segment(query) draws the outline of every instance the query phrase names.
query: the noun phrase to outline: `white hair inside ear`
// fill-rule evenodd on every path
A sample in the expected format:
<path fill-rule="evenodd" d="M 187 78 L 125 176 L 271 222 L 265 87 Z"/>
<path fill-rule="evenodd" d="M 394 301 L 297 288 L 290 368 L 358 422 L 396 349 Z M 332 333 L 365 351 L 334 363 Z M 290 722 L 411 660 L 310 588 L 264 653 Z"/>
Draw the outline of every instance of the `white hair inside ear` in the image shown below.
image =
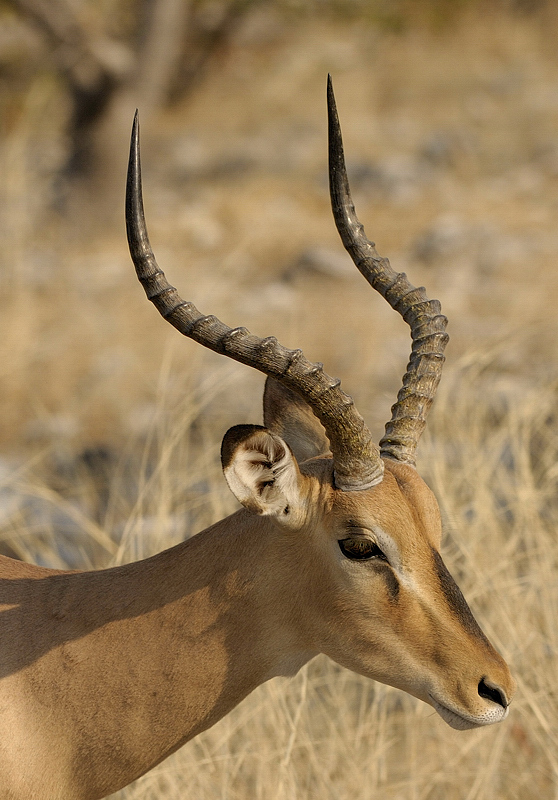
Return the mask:
<path fill-rule="evenodd" d="M 224 437 L 221 453 L 224 475 L 231 490 L 242 505 L 254 513 L 275 517 L 278 522 L 289 527 L 298 527 L 302 510 L 301 493 L 302 478 L 296 461 L 289 447 L 281 437 L 260 426 L 242 425 L 231 428 Z"/>

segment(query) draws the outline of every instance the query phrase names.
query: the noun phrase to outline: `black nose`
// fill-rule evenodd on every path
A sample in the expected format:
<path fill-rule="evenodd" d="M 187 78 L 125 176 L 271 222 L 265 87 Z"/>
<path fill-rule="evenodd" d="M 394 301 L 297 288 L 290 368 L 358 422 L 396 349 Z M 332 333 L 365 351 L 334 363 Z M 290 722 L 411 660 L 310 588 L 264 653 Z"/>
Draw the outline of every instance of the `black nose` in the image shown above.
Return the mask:
<path fill-rule="evenodd" d="M 489 685 L 483 677 L 478 685 L 478 693 L 480 697 L 491 701 L 499 705 L 505 709 L 507 708 L 508 704 L 506 697 L 502 689 L 496 686 Z"/>

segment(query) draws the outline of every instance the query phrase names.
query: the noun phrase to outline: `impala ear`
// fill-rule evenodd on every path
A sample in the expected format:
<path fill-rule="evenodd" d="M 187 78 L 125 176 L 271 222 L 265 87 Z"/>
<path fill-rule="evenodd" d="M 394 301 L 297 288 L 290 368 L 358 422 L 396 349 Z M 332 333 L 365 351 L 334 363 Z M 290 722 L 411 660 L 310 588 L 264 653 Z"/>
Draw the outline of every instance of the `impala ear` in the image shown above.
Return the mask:
<path fill-rule="evenodd" d="M 298 395 L 269 376 L 266 381 L 263 400 L 264 408 L 264 425 L 287 442 L 298 462 L 302 463 L 310 458 L 330 454 L 330 445 L 325 433 L 324 428 L 307 403 Z"/>
<path fill-rule="evenodd" d="M 221 450 L 221 458 L 224 474 L 230 489 L 243 506 L 256 514 L 274 516 L 280 524 L 290 528 L 300 527 L 303 508 L 302 503 L 302 478 L 296 461 L 288 445 L 279 436 L 263 427 L 254 425 L 239 425 L 229 429 L 224 438 Z"/>

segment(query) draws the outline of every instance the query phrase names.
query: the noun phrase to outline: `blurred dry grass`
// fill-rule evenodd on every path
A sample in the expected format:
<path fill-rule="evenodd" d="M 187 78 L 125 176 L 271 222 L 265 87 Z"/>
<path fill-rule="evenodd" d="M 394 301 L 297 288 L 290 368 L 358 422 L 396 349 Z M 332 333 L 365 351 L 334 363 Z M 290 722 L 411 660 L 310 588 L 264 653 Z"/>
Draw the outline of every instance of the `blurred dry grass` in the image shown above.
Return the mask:
<path fill-rule="evenodd" d="M 405 325 L 346 268 L 328 206 L 326 175 L 325 74 L 334 78 L 358 214 L 383 254 L 441 301 L 450 321 L 451 340 L 444 379 L 420 453 L 420 470 L 435 490 L 446 520 L 444 556 L 487 633 L 512 665 L 520 687 L 508 721 L 499 727 L 462 734 L 450 730 L 427 706 L 317 659 L 292 681 L 274 681 L 258 690 L 228 717 L 118 797 L 257 799 L 507 800 L 558 797 L 557 655 L 558 651 L 557 504 L 558 281 L 558 63 L 554 14 L 525 17 L 479 11 L 475 4 L 452 26 L 439 30 L 418 27 L 398 36 L 357 20 L 298 19 L 296 25 L 281 23 L 269 8 L 252 16 L 188 102 L 144 132 L 144 188 L 152 243 L 168 276 L 200 309 L 302 349 L 343 381 L 379 438 L 410 349 Z M 41 159 L 56 163 L 56 116 L 64 112 L 54 87 L 33 83 L 0 144 L 3 312 L 0 316 L 0 537 L 4 551 L 44 564 L 97 567 L 137 558 L 175 543 L 235 508 L 218 468 L 218 445 L 229 424 L 260 421 L 261 377 L 180 340 L 146 303 L 128 262 L 122 221 L 96 231 L 96 206 L 74 208 L 71 220 L 43 216 Z"/>

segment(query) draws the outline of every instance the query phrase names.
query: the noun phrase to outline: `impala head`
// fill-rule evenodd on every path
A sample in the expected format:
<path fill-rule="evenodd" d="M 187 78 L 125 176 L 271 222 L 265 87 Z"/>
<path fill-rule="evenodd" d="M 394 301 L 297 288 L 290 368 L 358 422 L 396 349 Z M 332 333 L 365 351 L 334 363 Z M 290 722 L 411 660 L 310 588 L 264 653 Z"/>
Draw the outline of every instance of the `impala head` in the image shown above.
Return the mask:
<path fill-rule="evenodd" d="M 333 213 L 342 241 L 362 275 L 403 317 L 411 328 L 412 352 L 403 383 L 379 448 L 352 401 L 320 366 L 307 361 L 300 350 L 287 350 L 272 337 L 260 339 L 243 328 L 230 329 L 213 316 L 205 316 L 178 295 L 156 263 L 147 236 L 142 204 L 138 121 L 134 120 L 127 187 L 126 214 L 129 246 L 136 271 L 149 299 L 175 328 L 209 348 L 262 371 L 268 376 L 264 398 L 264 426 L 242 425 L 230 429 L 222 442 L 222 464 L 230 488 L 249 513 L 270 519 L 279 581 L 287 575 L 300 600 L 300 620 L 309 649 L 319 650 L 354 671 L 402 689 L 432 705 L 449 725 L 461 730 L 504 720 L 515 687 L 506 664 L 483 634 L 440 555 L 441 523 L 436 499 L 415 470 L 415 451 L 440 379 L 447 336 L 438 301 L 428 299 L 423 288 L 414 288 L 403 273 L 397 274 L 366 237 L 352 204 L 345 170 L 342 139 L 330 80 L 328 84 L 330 185 Z"/>

